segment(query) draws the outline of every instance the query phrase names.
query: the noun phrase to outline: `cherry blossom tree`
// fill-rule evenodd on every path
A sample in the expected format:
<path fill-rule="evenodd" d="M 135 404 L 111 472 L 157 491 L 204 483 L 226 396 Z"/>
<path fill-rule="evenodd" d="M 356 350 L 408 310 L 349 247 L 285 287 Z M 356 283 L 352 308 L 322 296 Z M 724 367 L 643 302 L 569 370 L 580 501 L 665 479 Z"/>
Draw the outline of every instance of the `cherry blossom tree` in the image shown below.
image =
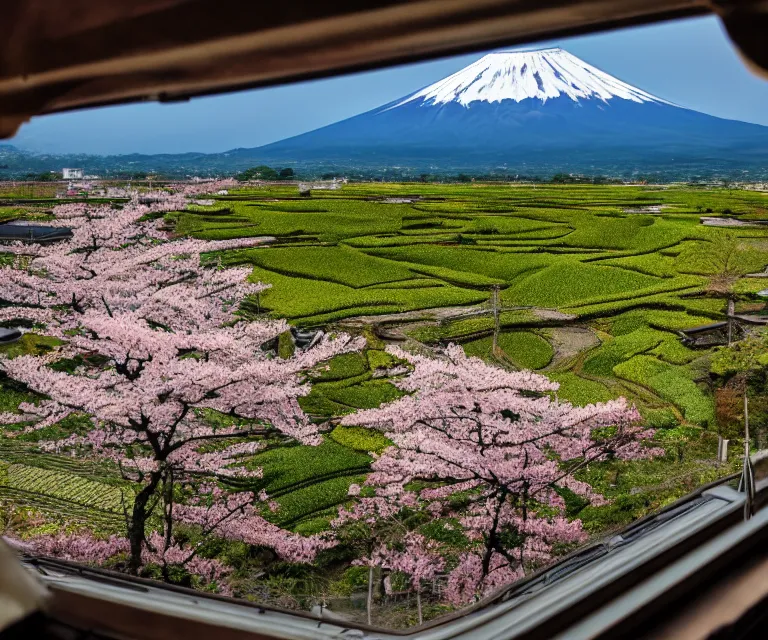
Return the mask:
<path fill-rule="evenodd" d="M 0 294 L 0 321 L 21 320 L 48 324 L 47 331 L 65 331 L 77 326 L 77 315 L 88 309 L 96 309 L 108 314 L 145 308 L 141 316 L 160 324 L 171 317 L 186 324 L 184 329 L 196 330 L 201 320 L 206 320 L 209 327 L 219 326 L 226 318 L 226 302 L 262 291 L 265 285 L 247 282 L 248 269 L 205 269 L 200 263 L 200 254 L 256 246 L 269 239 L 259 238 L 214 242 L 179 238 L 171 242 L 157 217 L 165 212 L 184 209 L 189 203 L 185 197 L 177 194 L 157 194 L 150 204 L 141 204 L 136 197 L 117 210 L 107 206 L 92 206 L 81 203 L 61 205 L 53 208 L 55 219 L 48 224 L 70 227 L 74 233 L 71 242 L 45 245 L 18 244 L 0 245 L 0 251 L 18 256 L 15 263 L 0 269 L 4 285 Z"/>
<path fill-rule="evenodd" d="M 458 518 L 471 545 L 459 554 L 449 575 L 447 597 L 457 605 L 522 577 L 528 569 L 550 560 L 555 543 L 577 543 L 585 538 L 580 521 L 564 517 L 564 501 L 559 491 L 570 490 L 599 504 L 604 499 L 573 474 L 588 464 L 612 456 L 625 459 L 647 457 L 661 453 L 643 443 L 654 434 L 638 425 L 640 415 L 622 399 L 578 408 L 552 397 L 559 385 L 529 371 L 509 372 L 464 355 L 462 348 L 451 345 L 438 357 L 415 355 L 391 346 L 389 352 L 408 362 L 413 371 L 395 383 L 409 394 L 381 407 L 345 416 L 341 423 L 378 428 L 395 444 L 376 457 L 366 484 L 375 488 L 378 499 L 398 504 L 418 504 L 434 517 Z M 420 554 L 413 551 L 415 538 L 410 553 L 398 558 L 418 565 Z"/>
<path fill-rule="evenodd" d="M 421 595 L 423 582 L 434 578 L 444 570 L 445 562 L 438 552 L 436 543 L 415 532 L 409 532 L 399 541 L 379 550 L 377 561 L 380 566 L 408 575 L 412 589 L 416 592 L 418 624 L 423 624 L 423 616 Z"/>
<path fill-rule="evenodd" d="M 43 534 L 24 540 L 11 536 L 4 536 L 4 540 L 20 552 L 53 557 L 64 560 L 101 566 L 129 553 L 130 549 L 129 541 L 123 537 L 112 535 L 107 538 L 99 538 L 86 530 L 68 533 Z M 184 545 L 176 545 L 166 548 L 159 533 L 153 531 L 148 537 L 149 544 L 142 550 L 142 563 L 159 565 L 166 573 L 170 565 L 183 566 L 189 574 L 199 577 L 206 584 L 215 584 L 221 593 L 228 595 L 232 592 L 223 580 L 233 569 L 214 559 L 202 558 L 195 554 L 194 550 Z M 161 552 L 152 550 L 161 548 Z"/>
<path fill-rule="evenodd" d="M 349 495 L 357 500 L 349 508 L 341 507 L 337 516 L 331 523 L 336 541 L 353 549 L 357 556 L 352 564 L 368 567 L 368 590 L 366 608 L 368 625 L 372 623 L 374 573 L 376 567 L 387 568 L 391 542 L 404 538 L 409 532 L 403 520 L 397 517 L 405 509 L 416 504 L 414 496 L 405 493 L 384 497 L 372 495 L 362 496 L 360 485 L 352 484 L 349 489 Z"/>
<path fill-rule="evenodd" d="M 11 246 L 6 249 L 28 260 L 2 269 L 3 288 L 0 320 L 27 320 L 46 334 L 62 338 L 64 345 L 49 355 L 0 360 L 0 370 L 46 399 L 36 405 L 22 404 L 19 414 L 0 414 L 0 423 L 30 422 L 25 430 L 40 430 L 75 412 L 89 415 L 93 426 L 88 432 L 41 445 L 47 450 L 71 450 L 112 460 L 140 488 L 126 513 L 131 572 L 137 571 L 148 551 L 164 557 L 182 558 L 173 537 L 173 522 L 186 521 L 202 527 L 205 533 L 217 533 L 282 549 L 286 556 L 308 558 L 324 543 L 297 540 L 260 517 L 252 504 L 268 498 L 245 491 L 233 496 L 217 489 L 215 482 L 233 478 L 258 478 L 262 471 L 245 467 L 238 461 L 264 447 L 264 436 L 292 438 L 309 445 L 320 443 L 318 429 L 300 409 L 297 399 L 310 390 L 301 380 L 301 372 L 340 353 L 362 347 L 361 342 L 344 335 L 323 337 L 316 345 L 285 360 L 261 348 L 289 328 L 284 321 L 247 322 L 236 314 L 241 299 L 266 287 L 247 281 L 248 269 L 224 269 L 214 260 L 205 260 L 203 254 L 257 245 L 264 239 L 218 242 L 171 238 L 161 225 L 161 213 L 184 208 L 195 188 L 185 188 L 185 195 L 161 192 L 135 197 L 120 209 L 73 204 L 55 208 L 56 223 L 72 227 L 72 241 L 43 247 Z M 174 505 L 174 484 L 207 481 L 197 505 Z M 165 521 L 162 543 L 146 535 L 147 521 L 161 502 Z M 51 368 L 53 362 L 68 359 L 76 366 L 68 372 Z M 229 426 L 218 426 L 210 415 L 227 416 Z M 200 449 L 215 442 L 221 443 L 205 453 Z"/>

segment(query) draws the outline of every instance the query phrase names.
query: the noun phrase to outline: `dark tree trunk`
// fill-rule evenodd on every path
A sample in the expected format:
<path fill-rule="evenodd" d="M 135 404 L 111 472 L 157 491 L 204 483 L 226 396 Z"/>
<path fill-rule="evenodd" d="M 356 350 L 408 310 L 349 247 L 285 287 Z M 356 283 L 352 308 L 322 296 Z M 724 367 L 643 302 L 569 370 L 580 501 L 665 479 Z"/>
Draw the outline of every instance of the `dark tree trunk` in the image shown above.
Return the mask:
<path fill-rule="evenodd" d="M 141 564 L 141 560 L 142 550 L 145 538 L 145 532 L 146 522 L 149 516 L 149 504 L 158 487 L 161 477 L 160 472 L 155 472 L 150 477 L 150 481 L 136 496 L 133 507 L 131 517 L 128 523 L 128 537 L 130 545 L 130 556 L 128 565 L 128 569 L 131 574 L 137 574 Z"/>
<path fill-rule="evenodd" d="M 506 491 L 500 491 L 499 495 L 497 499 L 493 522 L 490 530 L 487 535 L 485 552 L 483 556 L 482 565 L 483 577 L 487 576 L 490 572 L 490 561 L 493 553 L 499 542 L 498 531 L 500 512 L 506 497 Z"/>

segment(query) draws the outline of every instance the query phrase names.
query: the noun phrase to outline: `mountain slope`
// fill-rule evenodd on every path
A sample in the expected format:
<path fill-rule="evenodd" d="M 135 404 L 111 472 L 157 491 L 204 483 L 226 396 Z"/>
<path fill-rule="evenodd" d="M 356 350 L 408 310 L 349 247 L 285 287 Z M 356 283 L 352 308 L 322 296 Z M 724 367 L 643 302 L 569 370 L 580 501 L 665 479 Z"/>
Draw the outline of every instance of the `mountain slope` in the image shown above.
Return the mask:
<path fill-rule="evenodd" d="M 455 74 L 402 99 L 338 123 L 253 150 L 241 150 L 268 162 L 324 163 L 345 166 L 408 166 L 427 169 L 490 169 L 501 165 L 520 170 L 610 170 L 618 167 L 657 170 L 749 169 L 762 170 L 768 166 L 768 127 L 721 119 L 675 105 L 616 79 L 560 49 L 492 53 Z"/>

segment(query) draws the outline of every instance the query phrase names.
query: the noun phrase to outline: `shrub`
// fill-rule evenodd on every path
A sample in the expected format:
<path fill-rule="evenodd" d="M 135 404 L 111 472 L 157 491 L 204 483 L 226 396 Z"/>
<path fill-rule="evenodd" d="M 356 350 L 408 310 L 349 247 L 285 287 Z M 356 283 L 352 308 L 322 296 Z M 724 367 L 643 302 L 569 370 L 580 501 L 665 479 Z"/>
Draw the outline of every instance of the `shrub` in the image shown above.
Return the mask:
<path fill-rule="evenodd" d="M 330 436 L 334 441 L 342 445 L 358 451 L 379 453 L 393 444 L 383 435 L 377 431 L 361 427 L 352 427 L 340 425 L 335 427 Z"/>

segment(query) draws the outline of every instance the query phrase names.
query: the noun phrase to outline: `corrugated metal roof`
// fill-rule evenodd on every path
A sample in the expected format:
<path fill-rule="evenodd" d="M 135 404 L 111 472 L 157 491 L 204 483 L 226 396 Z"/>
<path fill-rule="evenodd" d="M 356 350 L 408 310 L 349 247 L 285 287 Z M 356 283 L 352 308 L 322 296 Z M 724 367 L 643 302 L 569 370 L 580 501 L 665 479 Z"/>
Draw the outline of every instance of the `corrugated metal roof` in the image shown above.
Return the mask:
<path fill-rule="evenodd" d="M 0 328 L 0 345 L 9 343 L 14 342 L 21 338 L 22 334 L 18 329 L 12 329 Z"/>
<path fill-rule="evenodd" d="M 0 224 L 0 241 L 49 242 L 68 239 L 72 237 L 72 233 L 71 228 L 33 225 Z"/>

